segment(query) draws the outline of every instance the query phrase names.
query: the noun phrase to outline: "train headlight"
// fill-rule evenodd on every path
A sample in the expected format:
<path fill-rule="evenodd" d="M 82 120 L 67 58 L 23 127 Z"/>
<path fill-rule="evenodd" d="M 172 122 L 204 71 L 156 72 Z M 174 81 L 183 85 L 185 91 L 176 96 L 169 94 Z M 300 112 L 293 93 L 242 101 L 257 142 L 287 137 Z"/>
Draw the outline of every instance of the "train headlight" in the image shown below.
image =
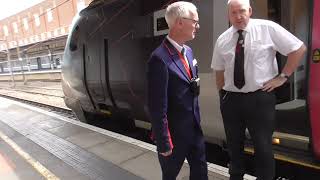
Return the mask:
<path fill-rule="evenodd" d="M 280 145 L 280 139 L 278 138 L 273 138 L 272 141 L 273 144 Z"/>

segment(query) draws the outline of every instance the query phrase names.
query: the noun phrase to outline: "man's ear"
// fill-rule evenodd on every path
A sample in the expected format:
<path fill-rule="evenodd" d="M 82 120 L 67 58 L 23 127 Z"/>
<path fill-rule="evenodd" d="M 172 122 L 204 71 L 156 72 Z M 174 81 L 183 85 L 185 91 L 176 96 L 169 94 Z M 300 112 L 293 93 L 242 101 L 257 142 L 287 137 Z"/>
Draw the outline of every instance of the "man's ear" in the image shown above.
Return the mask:
<path fill-rule="evenodd" d="M 252 9 L 253 8 L 249 7 L 249 14 L 250 18 L 252 14 Z"/>

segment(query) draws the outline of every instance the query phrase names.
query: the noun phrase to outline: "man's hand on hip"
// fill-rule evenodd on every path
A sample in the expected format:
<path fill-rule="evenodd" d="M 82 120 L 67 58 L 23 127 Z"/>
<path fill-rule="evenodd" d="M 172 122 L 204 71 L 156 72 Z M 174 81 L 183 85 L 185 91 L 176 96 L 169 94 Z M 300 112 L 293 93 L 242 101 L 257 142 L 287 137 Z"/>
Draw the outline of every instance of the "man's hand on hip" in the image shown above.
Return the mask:
<path fill-rule="evenodd" d="M 276 77 L 270 80 L 265 83 L 264 84 L 263 88 L 261 89 L 264 91 L 270 92 L 274 90 L 274 89 L 283 85 L 287 80 L 287 78 L 279 76 L 276 76 Z"/>

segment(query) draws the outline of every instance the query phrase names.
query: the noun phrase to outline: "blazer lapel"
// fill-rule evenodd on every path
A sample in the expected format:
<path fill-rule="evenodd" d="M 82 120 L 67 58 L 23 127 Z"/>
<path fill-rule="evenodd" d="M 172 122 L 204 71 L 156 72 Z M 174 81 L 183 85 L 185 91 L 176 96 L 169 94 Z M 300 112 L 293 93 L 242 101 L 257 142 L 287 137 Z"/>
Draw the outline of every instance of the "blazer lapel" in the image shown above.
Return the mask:
<path fill-rule="evenodd" d="M 187 54 L 186 55 L 188 60 L 189 66 L 191 70 L 192 76 L 192 78 L 196 77 L 196 72 L 195 68 L 193 64 L 193 57 L 191 52 L 190 49 L 187 48 Z"/>
<path fill-rule="evenodd" d="M 177 51 L 171 43 L 166 39 L 165 39 L 163 43 L 164 47 L 168 50 L 169 54 L 170 57 L 173 62 L 177 68 L 177 74 L 183 79 L 189 83 L 190 81 L 188 75 L 182 62 L 179 56 Z"/>
<path fill-rule="evenodd" d="M 184 76 L 184 77 L 189 83 L 189 77 L 183 64 L 183 63 L 180 58 L 178 54 L 174 59 L 175 64 L 177 65 L 180 71 Z"/>

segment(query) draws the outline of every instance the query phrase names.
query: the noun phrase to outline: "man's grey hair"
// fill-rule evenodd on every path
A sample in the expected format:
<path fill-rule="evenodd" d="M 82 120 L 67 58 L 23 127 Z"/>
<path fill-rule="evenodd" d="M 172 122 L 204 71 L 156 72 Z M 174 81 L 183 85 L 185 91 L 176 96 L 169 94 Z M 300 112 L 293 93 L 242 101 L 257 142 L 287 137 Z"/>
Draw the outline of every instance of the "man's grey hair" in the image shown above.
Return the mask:
<path fill-rule="evenodd" d="M 231 2 L 236 1 L 243 5 L 247 6 L 245 7 L 250 7 L 250 0 L 228 0 L 227 2 L 228 6 Z"/>
<path fill-rule="evenodd" d="M 166 8 L 165 19 L 170 29 L 172 27 L 175 22 L 177 18 L 184 18 L 182 17 L 188 18 L 190 17 L 190 13 L 196 13 L 197 11 L 197 9 L 195 5 L 189 2 L 182 1 L 178 1 L 171 4 Z"/>

